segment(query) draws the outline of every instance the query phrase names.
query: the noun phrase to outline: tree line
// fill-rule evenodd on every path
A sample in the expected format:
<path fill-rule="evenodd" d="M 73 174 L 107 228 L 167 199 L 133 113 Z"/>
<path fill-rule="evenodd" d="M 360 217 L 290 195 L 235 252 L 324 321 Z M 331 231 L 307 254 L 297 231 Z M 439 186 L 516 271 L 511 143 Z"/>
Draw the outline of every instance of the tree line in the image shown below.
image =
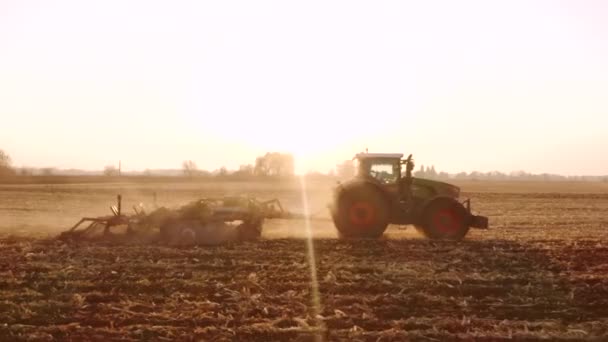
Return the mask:
<path fill-rule="evenodd" d="M 451 173 L 443 171 L 437 171 L 434 165 L 428 166 L 421 165 L 418 169 L 413 172 L 413 177 L 444 181 L 457 180 L 484 181 L 595 181 L 608 182 L 608 175 L 602 176 L 566 176 L 547 173 L 535 174 L 524 171 L 514 171 L 507 173 L 498 171 L 482 172 L 478 171 Z M 335 176 L 340 179 L 347 179 L 353 177 L 356 171 L 353 160 L 346 160 L 336 166 Z"/>
<path fill-rule="evenodd" d="M 184 176 L 189 177 L 210 177 L 214 176 L 219 177 L 248 178 L 256 177 L 263 178 L 280 178 L 293 177 L 295 174 L 295 161 L 293 155 L 287 153 L 269 152 L 264 155 L 257 157 L 254 164 L 243 164 L 236 170 L 228 170 L 225 166 L 213 171 L 199 170 L 195 162 L 191 160 L 187 160 L 182 163 L 182 171 Z"/>
<path fill-rule="evenodd" d="M 608 176 L 565 176 L 556 174 L 544 173 L 536 174 L 527 172 L 522 170 L 518 171 L 513 171 L 508 173 L 497 171 L 483 172 L 477 171 L 453 173 L 449 173 L 442 171 L 436 171 L 434 166 L 426 167 L 422 166 L 412 174 L 416 177 L 439 180 L 461 180 L 484 181 L 559 181 L 599 181 L 608 182 Z"/>
<path fill-rule="evenodd" d="M 153 176 L 164 176 L 168 175 L 181 176 L 192 178 L 215 178 L 238 179 L 265 178 L 271 179 L 276 178 L 287 178 L 295 176 L 295 164 L 293 155 L 287 153 L 269 152 L 256 158 L 252 164 L 244 164 L 235 170 L 230 170 L 224 167 L 212 171 L 199 169 L 195 162 L 191 160 L 187 160 L 182 163 L 181 169 L 171 173 L 167 170 L 160 171 L 146 170 L 139 172 L 126 173 L 126 175 Z M 434 165 L 428 166 L 422 165 L 413 173 L 414 177 L 448 181 L 453 180 L 492 181 L 595 181 L 608 182 L 608 176 L 567 176 L 545 173 L 535 174 L 524 171 L 515 171 L 508 173 L 498 171 L 484 172 L 474 171 L 468 172 L 450 173 L 443 171 L 437 171 Z M 54 168 L 16 168 L 12 166 L 12 160 L 8 153 L 0 149 L 0 178 L 39 175 L 44 176 L 65 175 L 67 171 L 61 171 Z M 347 179 L 355 176 L 355 168 L 351 159 L 339 164 L 327 173 L 315 172 L 309 172 L 307 176 L 320 179 Z M 120 175 L 120 169 L 113 165 L 108 165 L 100 172 L 87 174 L 99 174 L 109 177 L 115 177 Z M 86 171 L 72 170 L 70 175 L 84 174 Z"/>
<path fill-rule="evenodd" d="M 178 174 L 187 177 L 195 178 L 214 177 L 251 178 L 280 178 L 293 177 L 295 174 L 295 161 L 293 155 L 287 153 L 269 152 L 256 158 L 254 163 L 241 165 L 237 170 L 228 170 L 225 166 L 213 171 L 199 169 L 196 163 L 190 159 L 183 162 Z M 102 171 L 94 172 L 90 172 L 79 170 L 60 170 L 53 168 L 33 168 L 23 167 L 17 168 L 12 166 L 12 161 L 9 155 L 4 151 L 0 149 L 0 178 L 4 178 L 24 176 L 42 176 L 65 175 L 69 173 L 71 175 L 101 175 L 109 177 L 116 177 L 122 174 L 127 175 L 152 176 L 176 175 L 174 170 L 145 170 L 142 172 L 133 172 L 121 173 L 120 167 L 113 165 L 106 165 Z"/>

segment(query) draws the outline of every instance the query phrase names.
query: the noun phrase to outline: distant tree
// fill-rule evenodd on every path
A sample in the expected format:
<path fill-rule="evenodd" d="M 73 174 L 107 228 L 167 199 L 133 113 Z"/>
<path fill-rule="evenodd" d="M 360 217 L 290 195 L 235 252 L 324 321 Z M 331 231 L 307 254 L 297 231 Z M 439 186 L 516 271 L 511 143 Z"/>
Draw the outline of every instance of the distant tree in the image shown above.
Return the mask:
<path fill-rule="evenodd" d="M 56 173 L 56 169 L 51 167 L 48 167 L 40 169 L 42 175 L 45 176 L 51 176 L 55 174 Z"/>
<path fill-rule="evenodd" d="M 455 175 L 455 179 L 462 179 L 460 180 L 466 179 L 468 178 L 468 174 L 465 172 L 460 172 Z"/>
<path fill-rule="evenodd" d="M 295 165 L 293 155 L 289 154 L 284 154 L 276 152 L 270 152 L 256 158 L 254 169 L 254 174 L 257 176 L 293 176 L 295 171 Z"/>
<path fill-rule="evenodd" d="M 430 178 L 431 168 L 430 166 L 427 166 L 423 171 L 424 178 Z"/>
<path fill-rule="evenodd" d="M 481 172 L 477 171 L 473 171 L 469 174 L 469 178 L 474 181 L 478 181 L 479 180 L 483 177 L 483 174 Z"/>
<path fill-rule="evenodd" d="M 195 162 L 191 160 L 187 160 L 182 163 L 182 168 L 184 175 L 188 177 L 192 177 L 196 175 L 198 172 L 198 168 Z"/>
<path fill-rule="evenodd" d="M 19 167 L 18 174 L 21 176 L 32 176 L 33 174 L 33 170 L 31 168 L 25 167 L 21 167 L 20 169 Z"/>
<path fill-rule="evenodd" d="M 424 165 L 421 165 L 418 171 L 415 171 L 413 174 L 414 177 L 423 178 L 425 178 L 425 170 Z"/>
<path fill-rule="evenodd" d="M 253 175 L 254 173 L 254 166 L 250 164 L 245 164 L 247 165 L 241 165 L 239 168 L 238 172 L 239 172 L 246 175 Z"/>
<path fill-rule="evenodd" d="M 233 176 L 238 177 L 244 177 L 242 178 L 250 177 L 254 175 L 254 166 L 250 164 L 245 164 L 247 165 L 241 165 L 237 171 L 233 172 Z"/>
<path fill-rule="evenodd" d="M 11 167 L 11 164 L 12 162 L 10 157 L 5 151 L 1 150 L 0 151 L 0 167 L 9 168 Z"/>
<path fill-rule="evenodd" d="M 436 170 L 435 169 L 434 165 L 430 167 L 427 167 L 427 169 L 425 172 L 425 177 L 431 179 L 436 179 L 438 176 L 438 174 Z"/>
<path fill-rule="evenodd" d="M 268 163 L 265 156 L 260 156 L 255 159 L 254 174 L 257 176 L 266 176 L 269 174 L 269 170 Z"/>
<path fill-rule="evenodd" d="M 336 166 L 336 175 L 341 179 L 348 179 L 352 178 L 355 174 L 356 173 L 355 166 L 352 160 L 346 160 Z"/>
<path fill-rule="evenodd" d="M 104 167 L 103 174 L 105 176 L 111 177 L 112 176 L 117 176 L 119 173 L 117 168 L 113 165 L 108 165 Z"/>
<path fill-rule="evenodd" d="M 290 176 L 294 176 L 295 174 L 295 160 L 292 154 L 283 154 L 281 157 L 279 165 L 280 165 L 280 168 L 278 173 L 279 175 Z"/>
<path fill-rule="evenodd" d="M 229 175 L 229 172 L 226 167 L 223 166 L 215 172 L 219 177 L 225 177 Z"/>
<path fill-rule="evenodd" d="M 501 172 L 497 171 L 492 171 L 487 173 L 487 178 L 491 180 L 503 180 L 507 178 L 507 175 Z"/>
<path fill-rule="evenodd" d="M 213 176 L 213 175 L 210 171 L 204 170 L 197 170 L 195 173 L 196 176 L 198 177 L 207 178 Z"/>
<path fill-rule="evenodd" d="M 12 163 L 10 156 L 5 152 L 2 150 L 0 150 L 0 177 L 9 176 L 11 176 L 15 174 L 15 173 L 11 165 Z"/>

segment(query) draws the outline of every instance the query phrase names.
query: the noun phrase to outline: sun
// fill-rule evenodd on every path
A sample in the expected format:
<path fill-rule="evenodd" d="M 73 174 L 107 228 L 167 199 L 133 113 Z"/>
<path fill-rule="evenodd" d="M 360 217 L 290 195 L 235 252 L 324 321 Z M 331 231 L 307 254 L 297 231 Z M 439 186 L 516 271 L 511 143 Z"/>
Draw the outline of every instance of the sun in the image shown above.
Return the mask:
<path fill-rule="evenodd" d="M 309 149 L 305 148 L 295 148 L 288 151 L 293 155 L 294 159 L 294 168 L 296 175 L 303 175 L 312 170 L 312 165 L 311 161 L 312 153 Z"/>

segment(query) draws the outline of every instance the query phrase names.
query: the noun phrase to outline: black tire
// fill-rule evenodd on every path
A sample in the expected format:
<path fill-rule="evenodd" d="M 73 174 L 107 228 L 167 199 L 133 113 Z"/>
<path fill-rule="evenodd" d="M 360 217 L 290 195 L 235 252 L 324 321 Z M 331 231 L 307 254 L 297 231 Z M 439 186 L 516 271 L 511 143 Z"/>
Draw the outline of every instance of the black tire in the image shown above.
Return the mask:
<path fill-rule="evenodd" d="M 237 226 L 237 231 L 239 240 L 244 241 L 256 240 L 261 237 L 263 221 L 262 219 L 256 219 L 258 220 L 246 221 L 242 223 Z"/>
<path fill-rule="evenodd" d="M 469 214 L 462 204 L 454 199 L 446 197 L 441 197 L 430 201 L 425 207 L 421 219 L 420 224 L 416 226 L 417 230 L 421 232 L 428 238 L 436 240 L 450 240 L 457 241 L 463 239 L 469 231 L 469 227 L 468 220 Z"/>
<path fill-rule="evenodd" d="M 195 220 L 173 220 L 164 224 L 160 228 L 160 238 L 161 242 L 170 246 L 187 246 L 196 244 L 197 234 L 197 230 L 201 225 L 199 221 Z"/>
<path fill-rule="evenodd" d="M 332 214 L 332 217 L 340 238 L 364 238 L 375 239 L 382 236 L 389 222 L 389 204 L 384 197 L 381 191 L 371 184 L 363 183 L 355 183 L 349 185 L 341 192 L 337 202 L 334 206 L 335 210 Z"/>

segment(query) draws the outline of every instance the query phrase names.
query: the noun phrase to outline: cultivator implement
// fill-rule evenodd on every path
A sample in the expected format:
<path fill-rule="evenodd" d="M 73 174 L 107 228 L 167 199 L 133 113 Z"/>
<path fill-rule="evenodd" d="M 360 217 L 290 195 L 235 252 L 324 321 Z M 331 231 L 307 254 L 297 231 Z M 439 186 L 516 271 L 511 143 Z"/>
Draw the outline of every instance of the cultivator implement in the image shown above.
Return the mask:
<path fill-rule="evenodd" d="M 79 239 L 84 238 L 96 231 L 103 229 L 104 234 L 109 234 L 110 228 L 118 226 L 130 226 L 135 221 L 136 217 L 141 216 L 141 212 L 136 209 L 136 215 L 128 216 L 122 214 L 122 199 L 121 195 L 117 195 L 117 205 L 109 207 L 113 215 L 97 217 L 84 217 L 68 230 L 60 234 L 60 239 Z"/>
<path fill-rule="evenodd" d="M 237 197 L 203 198 L 174 209 L 162 207 L 148 213 L 141 207 L 134 206 L 134 214 L 126 215 L 122 213 L 122 197 L 118 195 L 116 205 L 110 207 L 113 215 L 98 217 L 84 217 L 68 230 L 60 234 L 59 238 L 66 241 L 104 239 L 115 239 L 123 237 L 130 237 L 136 239 L 156 240 L 171 245 L 206 244 L 216 244 L 229 241 L 255 240 L 261 236 L 264 219 L 305 219 L 305 215 L 285 211 L 278 199 L 263 201 L 250 197 Z"/>

